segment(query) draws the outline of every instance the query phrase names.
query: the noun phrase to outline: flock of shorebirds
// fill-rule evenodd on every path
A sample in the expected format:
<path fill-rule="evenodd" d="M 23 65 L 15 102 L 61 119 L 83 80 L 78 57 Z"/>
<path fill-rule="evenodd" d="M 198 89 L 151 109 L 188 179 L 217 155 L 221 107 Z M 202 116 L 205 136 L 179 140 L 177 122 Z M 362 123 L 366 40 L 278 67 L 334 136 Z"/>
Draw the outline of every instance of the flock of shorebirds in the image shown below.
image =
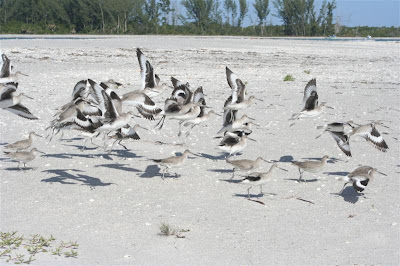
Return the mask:
<path fill-rule="evenodd" d="M 68 130 L 74 130 L 85 138 L 84 150 L 89 139 L 93 144 L 93 138 L 103 135 L 104 149 L 111 152 L 116 144 L 128 149 L 120 142 L 131 139 L 139 140 L 138 129 L 148 129 L 139 125 L 131 126 L 130 122 L 132 117 L 142 117 L 149 120 L 155 120 L 156 116 L 162 116 L 156 126 L 161 130 L 167 118 L 179 121 L 179 130 L 178 137 L 182 135 L 182 125 L 188 129 L 185 134 L 187 138 L 195 126 L 206 122 L 214 115 L 220 115 L 212 110 L 208 111 L 203 88 L 199 87 L 193 92 L 188 84 L 171 77 L 172 87 L 160 81 L 150 62 L 138 47 L 136 51 L 141 73 L 141 89 L 129 92 L 121 96 L 117 94 L 116 89 L 125 86 L 113 80 L 98 83 L 90 79 L 79 81 L 74 87 L 70 101 L 58 109 L 48 128 L 50 140 L 61 131 Z M 243 152 L 247 145 L 247 140 L 253 140 L 249 136 L 252 132 L 253 126 L 259 126 L 252 118 L 246 115 L 238 116 L 238 112 L 250 107 L 255 100 L 264 101 L 253 96 L 247 98 L 246 84 L 226 66 L 226 78 L 232 92 L 223 106 L 223 127 L 216 133 L 224 135 L 215 137 L 222 139 L 218 146 L 223 151 L 227 153 L 226 162 L 234 167 L 231 179 L 235 177 L 235 171 L 242 171 L 248 174 L 239 182 L 250 186 L 247 191 L 249 200 L 251 186 L 259 186 L 262 195 L 262 187 L 273 176 L 275 169 L 287 170 L 280 167 L 275 163 L 259 157 L 255 160 L 239 159 L 235 160 L 231 157 Z M 376 127 L 381 122 L 374 122 L 364 125 L 355 124 L 352 120 L 342 123 L 332 123 L 317 127 L 323 131 L 316 139 L 326 132 L 330 133 L 343 153 L 351 158 L 350 139 L 356 136 L 362 137 L 380 151 L 385 152 L 389 148 Z M 21 117 L 33 120 L 38 119 L 20 102 L 25 98 L 33 99 L 23 93 L 17 94 L 18 82 L 22 73 L 18 71 L 13 74 L 13 67 L 8 57 L 2 53 L 2 59 L 0 81 L 0 108 L 11 112 Z M 325 108 L 335 109 L 323 102 L 319 103 L 318 98 L 316 79 L 312 79 L 306 84 L 302 105 L 302 111 L 294 114 L 290 120 L 297 120 L 301 118 L 315 117 L 321 114 Z M 24 165 L 34 159 L 37 152 L 42 152 L 33 147 L 30 151 L 24 151 L 32 146 L 33 136 L 43 137 L 31 131 L 29 138 L 5 146 L 4 154 L 13 160 Z M 363 191 L 376 172 L 384 174 L 371 166 L 359 166 L 341 180 L 345 182 L 342 191 L 349 182 L 359 192 Z M 292 161 L 292 165 L 298 168 L 299 174 L 299 183 L 302 179 L 304 172 L 317 173 L 321 172 L 330 157 L 325 155 L 320 161 Z M 163 179 L 170 168 L 177 168 L 184 164 L 190 154 L 199 155 L 186 149 L 182 155 L 161 159 L 151 160 L 164 168 L 161 175 Z M 171 88 L 172 94 L 165 100 L 164 108 L 159 108 L 152 99 L 163 93 L 167 88 Z M 272 167 L 266 172 L 252 172 L 261 166 L 262 161 L 272 163 Z M 122 110 L 125 105 L 132 107 L 127 113 Z"/>

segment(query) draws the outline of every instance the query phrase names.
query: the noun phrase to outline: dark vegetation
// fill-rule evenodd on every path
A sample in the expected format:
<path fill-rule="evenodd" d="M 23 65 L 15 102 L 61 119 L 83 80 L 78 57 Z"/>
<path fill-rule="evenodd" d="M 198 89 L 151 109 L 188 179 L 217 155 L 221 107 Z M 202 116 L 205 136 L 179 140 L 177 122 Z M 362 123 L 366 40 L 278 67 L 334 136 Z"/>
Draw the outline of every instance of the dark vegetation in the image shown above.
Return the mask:
<path fill-rule="evenodd" d="M 164 34 L 191 35 L 234 35 L 257 36 L 329 36 L 333 35 L 342 36 L 354 36 L 393 37 L 400 36 L 400 28 L 390 27 L 347 27 L 339 24 L 334 17 L 336 6 L 335 0 L 325 0 L 321 6 L 317 8 L 313 0 L 0 0 L 0 33 L 33 34 Z M 272 16 L 276 16 L 282 21 L 282 25 L 272 25 L 266 21 Z M 248 17 L 252 25 L 243 27 L 243 21 Z M 270 12 L 273 5 L 275 12 Z M 248 12 L 251 8 L 255 12 Z"/>

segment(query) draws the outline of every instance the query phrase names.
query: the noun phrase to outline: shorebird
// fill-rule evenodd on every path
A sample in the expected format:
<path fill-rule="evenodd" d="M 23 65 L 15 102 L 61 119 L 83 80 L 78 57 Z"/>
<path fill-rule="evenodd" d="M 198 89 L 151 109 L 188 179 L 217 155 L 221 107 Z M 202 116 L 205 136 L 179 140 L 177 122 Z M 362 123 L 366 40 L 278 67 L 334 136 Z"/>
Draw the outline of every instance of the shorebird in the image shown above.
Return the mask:
<path fill-rule="evenodd" d="M 11 74 L 7 77 L 0 78 L 0 84 L 10 83 L 14 82 L 14 83 L 18 82 L 21 76 L 28 76 L 28 75 L 23 73 L 19 71 L 18 71 L 13 74 Z"/>
<path fill-rule="evenodd" d="M 33 140 L 33 136 L 43 137 L 39 135 L 32 131 L 32 132 L 29 133 L 29 135 L 28 139 L 21 140 L 11 144 L 6 145 L 5 148 L 8 149 L 14 150 L 18 151 L 27 149 L 28 148 L 32 145 Z"/>
<path fill-rule="evenodd" d="M 234 111 L 241 110 L 248 108 L 254 101 L 256 99 L 262 101 L 264 101 L 253 96 L 250 96 L 246 101 L 245 98 L 246 91 L 245 84 L 227 67 L 226 66 L 226 71 L 227 81 L 229 85 L 231 88 L 232 94 L 227 100 L 224 105 L 224 110 L 230 110 Z"/>
<path fill-rule="evenodd" d="M 9 152 L 4 151 L 5 155 L 13 160 L 18 161 L 18 165 L 17 167 L 19 168 L 20 163 L 23 163 L 25 168 L 26 168 L 26 163 L 27 163 L 35 159 L 37 151 L 38 152 L 45 154 L 45 153 L 40 151 L 36 148 L 32 148 L 30 152 L 25 151 Z"/>
<path fill-rule="evenodd" d="M 302 162 L 292 161 L 292 164 L 297 167 L 298 167 L 299 173 L 300 173 L 299 182 L 302 180 L 302 176 L 304 172 L 317 173 L 321 171 L 325 166 L 329 157 L 330 156 L 325 155 L 321 160 L 320 162 L 316 161 L 306 161 Z M 302 169 L 303 171 L 303 172 L 301 171 Z"/>
<path fill-rule="evenodd" d="M 142 83 L 141 88 L 143 93 L 144 93 L 151 98 L 157 96 L 163 92 L 164 92 L 168 85 L 164 83 L 159 85 L 160 81 L 159 77 L 155 74 L 152 66 L 148 59 L 146 58 L 139 48 L 138 47 L 136 51 L 137 53 L 137 57 L 138 59 L 141 72 L 141 79 Z"/>
<path fill-rule="evenodd" d="M 222 140 L 218 146 L 218 148 L 230 154 L 226 157 L 228 158 L 232 155 L 236 156 L 235 155 L 243 151 L 247 145 L 247 139 L 249 139 L 246 134 L 242 133 L 238 135 L 231 133 L 227 133 Z M 250 139 L 254 141 L 256 140 Z"/>
<path fill-rule="evenodd" d="M 191 90 L 190 91 L 190 87 L 189 83 L 185 83 L 185 84 L 182 82 L 173 77 L 171 77 L 171 81 L 173 85 L 173 90 L 170 98 L 174 98 L 179 104 L 184 105 L 192 101 L 193 94 Z"/>
<path fill-rule="evenodd" d="M 373 122 L 375 123 L 371 123 L 364 125 L 359 125 L 354 123 L 356 126 L 349 131 L 346 135 L 346 136 L 350 137 L 355 136 L 359 136 L 365 139 L 369 142 L 377 149 L 383 152 L 386 152 L 389 147 L 388 146 L 382 136 L 378 131 L 376 128 L 376 124 L 378 124 L 378 122 Z"/>
<path fill-rule="evenodd" d="M 165 167 L 162 174 L 162 179 L 164 179 L 165 173 L 166 171 L 167 173 L 169 169 L 175 167 L 179 167 L 184 164 L 187 159 L 189 154 L 197 155 L 188 150 L 185 150 L 183 154 L 180 156 L 173 156 L 163 159 L 157 159 L 151 160 L 159 165 Z M 178 174 L 176 173 L 175 173 L 176 175 Z"/>
<path fill-rule="evenodd" d="M 251 129 L 250 125 L 249 120 L 255 120 L 251 118 L 250 119 L 247 115 L 243 115 L 241 118 L 234 120 L 230 122 L 225 121 L 223 127 L 216 133 L 219 134 L 229 131 L 229 132 L 242 129 Z"/>
<path fill-rule="evenodd" d="M 324 130 L 321 134 L 316 137 L 316 139 L 320 137 L 323 133 L 328 132 L 330 133 L 335 140 L 338 146 L 342 151 L 345 155 L 351 157 L 350 145 L 349 140 L 350 142 L 350 138 L 345 134 L 344 129 L 344 125 L 348 125 L 348 121 L 347 123 L 333 123 L 327 124 L 323 126 L 318 126 L 317 129 L 324 129 Z"/>
<path fill-rule="evenodd" d="M 348 183 L 352 183 L 353 187 L 356 191 L 361 192 L 365 189 L 369 182 L 373 179 L 375 171 L 385 176 L 387 175 L 379 171 L 375 168 L 369 167 L 371 166 L 360 166 L 355 169 L 345 177 L 340 179 L 346 182 L 345 183 L 342 189 L 339 193 L 340 194 L 342 193 L 345 187 Z"/>
<path fill-rule="evenodd" d="M 205 122 L 206 121 L 208 121 L 211 117 L 213 115 L 217 115 L 221 116 L 219 114 L 215 113 L 216 112 L 212 110 L 205 114 L 204 111 L 202 116 L 202 113 L 197 117 L 188 121 L 182 125 L 186 126 L 185 127 L 191 126 L 191 127 L 186 133 L 186 137 L 188 137 L 195 126 Z"/>
<path fill-rule="evenodd" d="M 11 112 L 21 117 L 33 120 L 38 119 L 38 118 L 31 113 L 28 108 L 21 104 L 22 98 L 25 97 L 31 99 L 33 99 L 32 98 L 23 93 L 18 94 L 20 95 L 15 95 L 15 92 L 18 86 L 18 83 L 8 83 L 4 85 L 0 85 L 0 108 Z"/>
<path fill-rule="evenodd" d="M 301 112 L 299 113 L 295 113 L 293 114 L 291 119 L 289 120 L 294 120 L 305 117 L 315 117 L 322 113 L 323 109 L 326 108 L 334 109 L 333 107 L 327 106 L 327 102 L 321 102 L 320 106 L 319 104 L 318 106 L 318 96 L 317 92 L 316 79 L 311 79 L 307 84 L 304 90 L 303 102 L 302 103 L 303 108 Z"/>
<path fill-rule="evenodd" d="M 109 79 L 109 80 L 102 82 L 103 83 L 109 87 L 113 89 L 118 89 L 124 86 L 122 85 L 124 84 L 114 81 L 113 79 Z"/>
<path fill-rule="evenodd" d="M 121 98 L 122 102 L 131 105 L 133 105 L 143 117 L 150 120 L 154 120 L 154 115 L 155 115 L 159 114 L 162 110 L 156 106 L 154 102 L 144 93 L 140 91 L 137 90 L 135 91 L 124 94 Z"/>
<path fill-rule="evenodd" d="M 122 141 L 126 139 L 130 139 L 139 140 L 140 138 L 141 137 L 137 134 L 138 128 L 142 128 L 143 129 L 148 130 L 147 128 L 143 127 L 138 124 L 137 124 L 133 127 L 132 127 L 128 125 L 117 130 L 116 134 L 110 137 L 110 139 L 114 139 L 116 140 L 112 142 L 111 149 L 108 151 L 111 152 L 115 144 L 116 143 L 121 146 L 128 150 L 128 148 L 122 144 L 121 143 Z"/>
<path fill-rule="evenodd" d="M 248 199 L 250 199 L 250 189 L 254 186 L 260 186 L 260 194 L 264 195 L 263 194 L 262 187 L 264 185 L 270 180 L 274 173 L 276 168 L 278 168 L 282 170 L 287 171 L 286 169 L 281 168 L 276 165 L 278 164 L 273 164 L 269 170 L 269 171 L 264 173 L 256 172 L 250 174 L 244 179 L 239 183 L 244 184 L 250 184 L 251 186 L 247 189 L 248 195 Z"/>
<path fill-rule="evenodd" d="M 231 160 L 228 158 L 227 157 L 226 162 L 234 166 L 233 171 L 231 179 L 233 179 L 235 174 L 235 170 L 246 171 L 251 171 L 256 169 L 260 167 L 262 161 L 269 162 L 261 157 L 259 157 L 255 160 L 244 159 L 238 160 Z"/>

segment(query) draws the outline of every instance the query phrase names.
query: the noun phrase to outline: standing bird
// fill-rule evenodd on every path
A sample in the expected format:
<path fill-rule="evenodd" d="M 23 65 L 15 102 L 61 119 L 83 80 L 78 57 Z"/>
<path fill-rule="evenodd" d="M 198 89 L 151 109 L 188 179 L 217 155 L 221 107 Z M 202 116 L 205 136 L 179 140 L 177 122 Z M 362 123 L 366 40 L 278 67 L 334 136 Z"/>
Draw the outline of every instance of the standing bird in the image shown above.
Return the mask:
<path fill-rule="evenodd" d="M 33 140 L 33 136 L 43 137 L 39 135 L 32 131 L 33 132 L 30 132 L 28 139 L 21 140 L 11 144 L 6 145 L 5 148 L 8 149 L 14 150 L 18 151 L 27 149 L 28 148 L 32 145 Z"/>
<path fill-rule="evenodd" d="M 269 162 L 261 157 L 259 157 L 255 160 L 242 159 L 240 160 L 234 160 L 226 159 L 226 162 L 230 164 L 234 167 L 231 179 L 233 179 L 235 174 L 235 170 L 246 171 L 251 171 L 256 169 L 260 167 L 262 161 Z"/>
<path fill-rule="evenodd" d="M 248 195 L 248 199 L 250 199 L 250 192 L 249 194 L 250 189 L 254 186 L 260 186 L 260 194 L 264 195 L 263 194 L 262 187 L 264 185 L 270 180 L 274 173 L 276 168 L 278 168 L 282 170 L 287 171 L 286 169 L 281 168 L 276 165 L 278 164 L 273 164 L 269 170 L 269 171 L 264 173 L 256 172 L 252 173 L 240 182 L 240 184 L 250 184 L 251 186 L 247 189 Z"/>
<path fill-rule="evenodd" d="M 142 83 L 141 88 L 142 92 L 144 93 L 151 98 L 157 96 L 163 92 L 164 92 L 168 85 L 164 83 L 163 84 L 159 84 L 160 82 L 160 78 L 154 72 L 154 70 L 151 64 L 144 54 L 143 54 L 139 48 L 138 47 L 136 51 L 137 53 L 137 57 L 138 59 L 141 72 L 141 79 Z"/>
<path fill-rule="evenodd" d="M 318 105 L 318 96 L 317 92 L 316 79 L 311 79 L 307 84 L 304 90 L 303 102 L 302 103 L 303 108 L 301 112 L 293 114 L 291 119 L 289 120 L 294 120 L 305 117 L 315 117 L 321 114 L 324 108 L 327 108 L 334 109 L 334 108 L 326 105 L 326 102 L 322 102 L 322 103 Z"/>
<path fill-rule="evenodd" d="M 356 126 L 349 131 L 349 132 L 345 134 L 349 137 L 354 136 L 359 136 L 363 138 L 369 142 L 377 149 L 383 152 L 386 152 L 389 147 L 388 146 L 382 136 L 378 131 L 376 128 L 377 121 L 373 123 L 371 123 L 364 125 L 358 125 L 354 123 Z"/>
<path fill-rule="evenodd" d="M 45 153 L 40 151 L 36 148 L 32 148 L 30 152 L 25 151 L 9 152 L 4 151 L 4 154 L 8 157 L 18 162 L 18 166 L 17 167 L 19 168 L 20 163 L 23 163 L 25 168 L 26 168 L 26 163 L 27 163 L 35 159 L 36 157 L 37 152 L 39 152 L 45 154 Z"/>
<path fill-rule="evenodd" d="M 180 156 L 173 156 L 163 159 L 157 159 L 151 160 L 159 165 L 165 167 L 162 174 L 162 179 L 164 179 L 165 173 L 168 172 L 169 169 L 175 167 L 179 167 L 183 165 L 187 159 L 189 154 L 197 155 L 188 150 L 185 150 L 183 154 Z M 176 172 L 175 174 L 178 176 Z"/>
<path fill-rule="evenodd" d="M 380 172 L 375 168 L 369 167 L 371 166 L 360 166 L 355 169 L 345 177 L 340 179 L 346 182 L 345 183 L 342 189 L 339 193 L 340 194 L 342 193 L 345 187 L 348 183 L 352 183 L 353 187 L 356 191 L 360 192 L 364 191 L 364 190 L 368 184 L 373 178 L 374 177 L 374 173 L 377 172 L 385 176 L 387 175 L 381 172 Z"/>
<path fill-rule="evenodd" d="M 325 166 L 329 157 L 330 156 L 325 155 L 321 160 L 320 162 L 316 161 L 306 161 L 302 162 L 292 161 L 292 164 L 298 168 L 300 175 L 299 180 L 298 178 L 299 183 L 302 179 L 302 176 L 304 172 L 317 173 L 321 171 Z"/>

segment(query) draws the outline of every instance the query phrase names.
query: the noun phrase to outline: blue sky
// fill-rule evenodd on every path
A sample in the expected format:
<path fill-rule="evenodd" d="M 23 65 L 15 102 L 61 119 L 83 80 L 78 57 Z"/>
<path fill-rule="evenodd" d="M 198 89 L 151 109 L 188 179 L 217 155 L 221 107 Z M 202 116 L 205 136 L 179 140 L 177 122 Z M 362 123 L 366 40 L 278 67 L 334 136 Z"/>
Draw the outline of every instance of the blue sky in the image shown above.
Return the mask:
<path fill-rule="evenodd" d="M 348 26 L 400 26 L 400 0 L 336 0 L 336 7 L 334 14 L 335 19 L 338 18 L 340 24 Z M 274 24 L 281 24 L 281 20 L 273 16 L 276 12 L 272 3 L 273 0 L 270 0 L 270 14 L 267 19 L 268 22 L 272 22 Z M 249 13 L 253 21 L 257 21 L 256 13 L 252 6 Z M 315 0 L 315 5 L 318 12 L 323 0 Z M 249 17 L 245 24 L 252 24 Z M 253 2 L 252 0 L 248 2 Z"/>
<path fill-rule="evenodd" d="M 400 0 L 336 0 L 336 5 L 337 7 L 333 16 L 338 18 L 340 24 L 348 26 L 393 26 L 400 27 Z M 248 0 L 251 5 L 249 12 L 249 15 L 244 22 L 244 26 L 255 24 L 257 20 L 256 14 L 252 4 L 255 0 Z M 270 15 L 268 15 L 267 22 L 271 22 L 274 24 L 281 24 L 281 21 L 272 15 L 276 13 L 272 3 L 273 0 L 269 0 Z M 315 4 L 318 10 L 324 0 L 315 0 Z M 184 7 L 180 7 L 182 13 L 185 13 Z M 218 0 L 222 3 L 224 0 Z M 182 0 L 176 0 L 179 2 Z"/>

